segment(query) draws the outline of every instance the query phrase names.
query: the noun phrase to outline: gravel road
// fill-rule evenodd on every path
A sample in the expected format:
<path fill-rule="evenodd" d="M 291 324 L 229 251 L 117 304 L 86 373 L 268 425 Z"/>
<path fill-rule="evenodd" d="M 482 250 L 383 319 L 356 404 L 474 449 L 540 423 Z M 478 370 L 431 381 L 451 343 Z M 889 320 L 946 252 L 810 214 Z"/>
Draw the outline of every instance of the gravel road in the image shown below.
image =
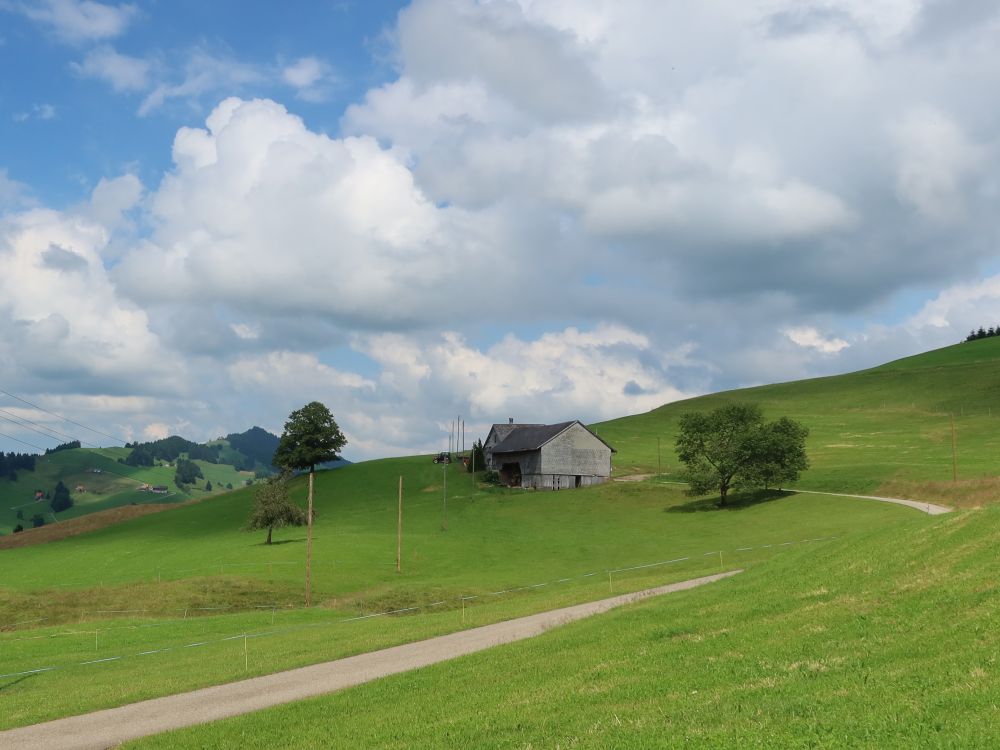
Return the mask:
<path fill-rule="evenodd" d="M 686 590 L 731 576 L 743 571 L 736 570 L 541 613 L 364 654 L 278 673 L 16 729 L 0 732 L 0 748 L 7 750 L 56 750 L 108 748 L 129 740 L 178 728 L 212 721 L 338 690 L 390 675 L 418 668 L 503 644 L 532 637 L 558 626 L 646 598 Z"/>

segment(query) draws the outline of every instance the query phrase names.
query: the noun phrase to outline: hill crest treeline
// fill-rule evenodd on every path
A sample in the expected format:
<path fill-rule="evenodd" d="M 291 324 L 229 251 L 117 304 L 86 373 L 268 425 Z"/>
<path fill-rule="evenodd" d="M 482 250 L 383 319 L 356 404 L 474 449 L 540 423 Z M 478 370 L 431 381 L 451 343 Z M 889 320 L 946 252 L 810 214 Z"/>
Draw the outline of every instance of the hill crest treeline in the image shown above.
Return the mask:
<path fill-rule="evenodd" d="M 996 336 L 1000 336 L 1000 324 L 996 327 L 990 327 L 986 330 L 981 326 L 977 329 L 972 330 L 964 341 L 967 342 Z"/>

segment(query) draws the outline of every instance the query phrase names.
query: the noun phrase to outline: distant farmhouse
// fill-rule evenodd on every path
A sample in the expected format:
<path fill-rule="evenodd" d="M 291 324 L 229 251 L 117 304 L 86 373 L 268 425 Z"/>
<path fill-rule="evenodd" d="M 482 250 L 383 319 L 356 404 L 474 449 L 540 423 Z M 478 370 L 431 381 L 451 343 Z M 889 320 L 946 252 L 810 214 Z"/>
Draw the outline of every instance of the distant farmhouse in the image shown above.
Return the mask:
<path fill-rule="evenodd" d="M 487 469 L 498 472 L 503 484 L 514 487 L 556 489 L 574 488 L 604 483 L 609 479 L 611 472 L 611 455 L 617 451 L 577 420 L 550 425 L 534 424 L 515 424 L 511 418 L 507 424 L 494 424 L 482 446 Z"/>

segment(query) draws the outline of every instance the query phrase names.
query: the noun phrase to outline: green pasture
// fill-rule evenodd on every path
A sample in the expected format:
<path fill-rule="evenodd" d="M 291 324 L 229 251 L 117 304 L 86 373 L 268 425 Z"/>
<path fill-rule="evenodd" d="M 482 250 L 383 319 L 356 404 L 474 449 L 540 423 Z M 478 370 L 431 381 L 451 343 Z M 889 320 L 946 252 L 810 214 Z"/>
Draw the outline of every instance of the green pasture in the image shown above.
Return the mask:
<path fill-rule="evenodd" d="M 248 472 L 239 472 L 231 465 L 195 461 L 201 468 L 206 480 L 212 482 L 213 493 L 204 492 L 205 481 L 199 480 L 198 486 L 180 492 L 174 483 L 175 469 L 169 466 L 135 467 L 119 464 L 118 459 L 128 456 L 129 449 L 121 448 L 82 449 L 61 451 L 38 458 L 35 472 L 20 471 L 16 481 L 0 478 L 0 534 L 9 533 L 19 523 L 30 529 L 30 518 L 37 513 L 43 514 L 47 522 L 52 523 L 98 511 L 134 503 L 162 502 L 180 502 L 224 491 L 228 482 L 237 488 L 254 475 Z M 75 506 L 58 514 L 52 514 L 48 501 L 34 502 L 35 489 L 52 492 L 60 479 L 70 490 Z M 170 487 L 170 494 L 161 496 L 138 490 L 143 483 Z M 75 492 L 77 485 L 82 485 L 86 492 Z M 19 509 L 24 519 L 16 517 Z"/>
<path fill-rule="evenodd" d="M 934 500 L 935 489 L 922 484 L 952 480 L 952 418 L 955 426 L 958 479 L 967 481 L 996 477 L 1000 468 L 1000 339 L 994 338 L 960 344 L 855 373 L 730 391 L 669 404 L 644 414 L 609 421 L 594 426 L 594 430 L 619 450 L 614 461 L 616 475 L 659 472 L 675 478 L 681 470 L 673 449 L 679 415 L 688 410 L 708 410 L 732 401 L 753 401 L 761 405 L 768 419 L 786 415 L 804 423 L 810 430 L 807 448 L 812 467 L 802 476 L 799 487 L 840 492 L 871 492 L 888 482 L 901 483 L 906 496 Z"/>
<path fill-rule="evenodd" d="M 345 748 L 478 747 L 501 748 L 914 748 L 985 748 L 1000 745 L 1000 607 L 999 508 L 876 525 L 815 547 L 794 547 L 738 576 L 699 589 L 649 600 L 566 626 L 534 638 L 328 695 L 134 742 L 129 748 Z"/>
<path fill-rule="evenodd" d="M 82 536 L 44 545 L 0 551 L 0 666 L 0 699 L 0 726 L 13 726 L 289 668 L 560 606 L 736 567 L 755 567 L 800 549 L 815 550 L 839 540 L 804 541 L 830 537 L 847 538 L 879 527 L 926 523 L 928 519 L 913 510 L 874 502 L 810 496 L 760 497 L 732 510 L 718 511 L 709 503 L 685 497 L 677 487 L 648 482 L 613 483 L 587 490 L 536 492 L 481 487 L 458 465 L 442 468 L 423 457 L 366 462 L 318 475 L 314 557 L 314 599 L 322 606 L 302 610 L 304 529 L 277 529 L 273 546 L 263 545 L 265 533 L 241 531 L 252 502 L 252 490 L 241 490 Z M 396 489 L 401 474 L 405 488 L 403 571 L 395 573 Z M 609 582 L 607 571 L 676 559 L 673 563 L 613 573 Z M 401 609 L 408 612 L 362 620 L 349 618 Z M 292 496 L 303 503 L 306 482 L 299 478 Z M 248 632 L 246 657 L 242 639 L 221 640 Z M 81 662 L 113 657 L 121 659 L 80 666 Z M 445 471 L 448 485 L 447 520 L 444 505 Z M 18 675 L 49 666 L 52 671 Z"/>

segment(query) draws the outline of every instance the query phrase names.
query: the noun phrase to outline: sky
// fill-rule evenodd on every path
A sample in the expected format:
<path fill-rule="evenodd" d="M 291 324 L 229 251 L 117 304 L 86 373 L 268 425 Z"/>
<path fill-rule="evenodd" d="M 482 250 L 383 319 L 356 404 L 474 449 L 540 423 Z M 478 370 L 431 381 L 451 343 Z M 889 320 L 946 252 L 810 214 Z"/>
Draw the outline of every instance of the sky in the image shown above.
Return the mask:
<path fill-rule="evenodd" d="M 290 411 L 316 399 L 328 405 L 349 441 L 343 455 L 353 460 L 446 449 L 451 419 L 462 414 L 469 441 L 497 422 L 599 421 L 722 389 L 846 372 L 961 341 L 973 327 L 1000 325 L 1000 6 L 990 0 L 487 0 L 241 2 L 47 0 L 0 0 L 0 450 L 35 451 L 72 438 L 104 446 L 177 434 L 201 441 L 257 425 L 279 433 Z"/>

